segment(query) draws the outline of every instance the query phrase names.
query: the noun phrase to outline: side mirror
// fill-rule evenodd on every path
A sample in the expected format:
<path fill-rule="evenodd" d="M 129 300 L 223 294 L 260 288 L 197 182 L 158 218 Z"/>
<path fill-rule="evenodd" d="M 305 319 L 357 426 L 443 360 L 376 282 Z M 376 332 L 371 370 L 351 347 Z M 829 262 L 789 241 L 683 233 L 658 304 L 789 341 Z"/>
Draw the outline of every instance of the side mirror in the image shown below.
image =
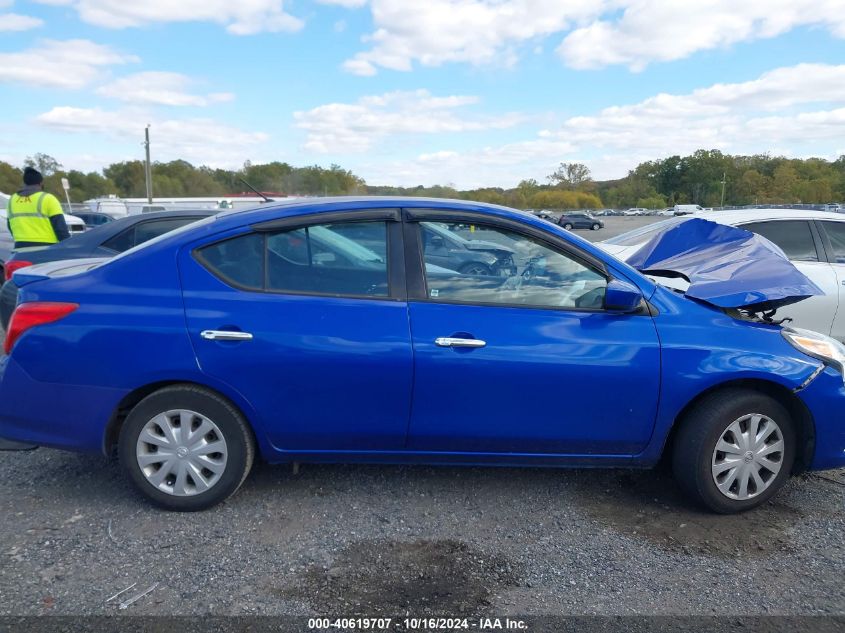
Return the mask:
<path fill-rule="evenodd" d="M 640 306 L 643 300 L 643 296 L 640 290 L 635 286 L 629 282 L 613 279 L 607 284 L 605 294 L 605 309 L 609 311 L 628 313 L 636 311 Z"/>
<path fill-rule="evenodd" d="M 433 248 L 437 249 L 441 249 L 445 247 L 445 243 L 444 239 L 440 236 L 432 236 L 430 239 L 429 245 Z"/>

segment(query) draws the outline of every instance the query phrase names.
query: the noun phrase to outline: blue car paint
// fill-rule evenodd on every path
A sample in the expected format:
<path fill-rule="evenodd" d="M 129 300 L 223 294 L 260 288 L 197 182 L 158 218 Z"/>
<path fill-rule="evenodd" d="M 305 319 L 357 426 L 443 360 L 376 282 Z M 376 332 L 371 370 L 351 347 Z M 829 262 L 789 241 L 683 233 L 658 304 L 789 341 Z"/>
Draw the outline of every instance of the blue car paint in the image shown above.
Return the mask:
<path fill-rule="evenodd" d="M 790 347 L 776 326 L 738 321 L 718 310 L 664 289 L 584 240 L 532 216 L 499 207 L 454 201 L 387 198 L 304 203 L 224 214 L 160 237 L 82 274 L 44 279 L 42 266 L 15 273 L 23 301 L 71 301 L 81 307 L 59 322 L 30 329 L 0 363 L 0 437 L 74 450 L 103 451 L 107 425 L 125 398 L 138 388 L 172 381 L 204 384 L 230 399 L 251 423 L 263 457 L 272 463 L 296 460 L 608 466 L 649 466 L 656 462 L 678 413 L 694 398 L 712 387 L 738 380 L 762 380 L 796 392 L 814 416 L 817 439 L 812 468 L 845 465 L 841 411 L 845 398 L 841 375 L 829 368 L 800 390 L 821 364 Z M 283 217 L 357 209 L 400 207 L 470 211 L 522 223 L 550 233 L 604 263 L 610 276 L 634 283 L 653 306 L 658 316 L 435 304 L 422 301 L 355 300 L 283 295 L 243 296 L 206 272 L 191 255 L 192 247 L 246 231 L 250 225 Z M 226 349 L 253 344 L 200 341 L 198 329 L 244 326 L 230 321 L 233 311 L 271 338 L 267 350 L 259 350 L 256 363 L 240 360 L 227 370 Z M 462 332 L 490 340 L 488 348 L 465 351 L 432 348 L 429 338 Z M 282 309 L 295 312 L 286 332 L 271 329 Z M 612 403 L 607 390 L 588 389 L 586 376 L 615 390 Z M 317 326 L 331 312 L 333 337 Z M 304 354 L 275 367 L 275 354 Z M 345 347 L 337 368 L 319 361 L 337 358 L 341 347 Z M 308 412 L 306 399 L 315 399 L 320 413 Z M 361 361 L 376 350 L 381 362 Z M 306 417 L 290 426 L 291 411 Z M 438 407 L 454 407 L 441 416 Z"/>
<path fill-rule="evenodd" d="M 660 349 L 653 320 L 647 314 L 636 316 L 599 312 L 553 310 L 411 302 L 410 317 L 415 357 L 415 383 L 414 404 L 408 439 L 410 450 L 504 453 L 634 454 L 644 449 L 654 427 L 660 378 Z M 480 338 L 488 344 L 482 349 L 444 349 L 433 344 L 436 337 Z M 614 398 L 607 399 L 607 386 L 613 384 Z"/>

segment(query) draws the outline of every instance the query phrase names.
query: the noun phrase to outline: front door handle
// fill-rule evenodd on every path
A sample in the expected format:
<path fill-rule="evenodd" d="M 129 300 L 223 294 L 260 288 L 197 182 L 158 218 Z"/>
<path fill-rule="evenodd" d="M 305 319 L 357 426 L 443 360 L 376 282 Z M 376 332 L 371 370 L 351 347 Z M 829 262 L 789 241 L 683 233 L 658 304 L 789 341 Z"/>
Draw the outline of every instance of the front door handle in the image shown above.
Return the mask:
<path fill-rule="evenodd" d="M 244 341 L 253 339 L 253 335 L 250 333 L 241 331 L 219 330 L 203 330 L 200 335 L 203 339 L 221 341 Z"/>
<path fill-rule="evenodd" d="M 476 348 L 482 348 L 486 346 L 486 341 L 478 339 L 457 338 L 451 337 L 440 337 L 435 339 L 435 345 L 442 347 L 453 347 Z"/>

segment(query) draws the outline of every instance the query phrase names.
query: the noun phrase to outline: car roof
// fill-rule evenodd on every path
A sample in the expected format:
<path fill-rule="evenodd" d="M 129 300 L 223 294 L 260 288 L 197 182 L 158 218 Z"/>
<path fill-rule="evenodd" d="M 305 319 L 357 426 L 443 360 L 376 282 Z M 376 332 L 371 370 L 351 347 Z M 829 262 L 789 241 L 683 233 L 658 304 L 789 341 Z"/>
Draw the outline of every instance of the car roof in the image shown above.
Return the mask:
<path fill-rule="evenodd" d="M 238 223 L 246 223 L 259 222 L 272 216 L 279 217 L 278 212 L 288 210 L 282 217 L 306 214 L 359 209 L 409 208 L 440 209 L 491 212 L 495 215 L 516 215 L 538 221 L 537 216 L 524 211 L 499 205 L 468 200 L 404 196 L 338 196 L 336 197 L 322 197 L 300 198 L 269 202 L 241 209 L 223 210 L 217 213 L 215 217 L 221 220 L 234 220 Z"/>
<path fill-rule="evenodd" d="M 799 209 L 779 208 L 757 208 L 753 209 L 743 209 L 700 212 L 691 216 L 726 224 L 765 220 L 784 220 L 788 219 L 805 220 L 813 219 L 824 220 L 845 221 L 845 214 L 823 211 Z"/>

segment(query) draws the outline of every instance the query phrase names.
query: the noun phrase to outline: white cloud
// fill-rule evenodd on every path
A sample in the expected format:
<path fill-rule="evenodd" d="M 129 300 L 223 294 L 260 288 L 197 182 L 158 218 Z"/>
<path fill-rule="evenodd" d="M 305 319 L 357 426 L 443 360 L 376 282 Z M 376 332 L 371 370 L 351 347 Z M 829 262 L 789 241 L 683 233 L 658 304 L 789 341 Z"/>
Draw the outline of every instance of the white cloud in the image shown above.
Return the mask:
<path fill-rule="evenodd" d="M 427 66 L 438 66 L 448 62 L 488 63 L 499 60 L 506 64 L 513 61 L 513 52 L 510 47 L 569 28 L 574 22 L 598 15 L 609 0 L 574 0 L 565 3 L 558 0 L 428 0 L 424 2 L 406 2 L 402 0 L 372 0 L 371 6 L 376 30 L 364 40 L 371 44 L 370 50 L 359 53 L 344 63 L 344 68 L 354 74 L 373 75 L 379 67 L 402 71 L 411 70 L 414 61 Z"/>
<path fill-rule="evenodd" d="M 206 106 L 212 103 L 234 100 L 234 95 L 230 93 L 193 94 L 187 90 L 195 82 L 192 78 L 182 74 L 171 72 L 146 71 L 123 77 L 98 89 L 97 94 L 136 104 L 151 104 L 173 106 Z"/>
<path fill-rule="evenodd" d="M 14 53 L 0 53 L 0 82 L 10 82 L 59 88 L 76 89 L 85 87 L 98 78 L 105 67 L 137 62 L 137 57 L 120 53 L 108 46 L 100 45 L 87 40 L 76 39 L 63 41 L 53 40 L 41 40 L 32 48 Z"/>
<path fill-rule="evenodd" d="M 682 59 L 698 51 L 728 46 L 740 42 L 775 37 L 798 27 L 810 25 L 826 26 L 835 37 L 845 37 L 845 1 L 841 0 L 714 0 L 707 2 L 667 2 L 663 0 L 629 0 L 623 14 L 615 19 L 599 20 L 571 32 L 557 50 L 568 65 L 577 68 L 598 68 L 613 64 L 625 64 L 638 71 L 651 62 Z"/>
<path fill-rule="evenodd" d="M 770 71 L 751 81 L 729 84 L 717 84 L 685 94 L 659 94 L 637 103 L 605 108 L 593 114 L 568 118 L 559 128 L 539 130 L 533 138 L 507 144 L 460 151 L 447 149 L 422 155 L 413 160 L 370 166 L 369 170 L 357 170 L 371 183 L 432 184 L 459 180 L 460 187 L 512 186 L 525 177 L 542 180 L 561 161 L 587 163 L 598 179 L 620 178 L 640 162 L 676 154 L 685 155 L 699 149 L 716 149 L 735 154 L 778 152 L 796 156 L 820 156 L 832 158 L 841 153 L 842 131 L 845 127 L 845 65 L 802 64 Z"/>
<path fill-rule="evenodd" d="M 371 0 L 374 31 L 363 40 L 368 47 L 343 63 L 344 68 L 353 74 L 373 75 L 381 68 L 409 72 L 415 63 L 430 67 L 458 61 L 475 65 L 494 63 L 505 65 L 516 63 L 522 46 L 530 45 L 534 51 L 539 41 L 551 36 L 564 37 L 557 50 L 564 62 L 573 68 L 598 68 L 619 63 L 638 71 L 650 63 L 684 58 L 697 52 L 763 38 L 771 38 L 803 26 L 822 26 L 837 38 L 845 38 L 845 0 L 709 0 L 705 2 L 672 2 L 665 0 L 434 0 L 413 3 L 403 0 Z"/>
<path fill-rule="evenodd" d="M 762 151 L 781 141 L 809 139 L 819 125 L 830 125 L 829 117 L 817 117 L 826 111 L 809 112 L 798 110 L 814 103 L 845 104 L 845 65 L 801 64 L 767 72 L 755 80 L 732 84 L 718 84 L 684 95 L 660 94 L 636 104 L 606 108 L 596 115 L 573 117 L 566 121 L 558 135 L 586 146 L 621 149 L 637 148 L 662 154 L 681 153 L 703 147 L 737 148 L 754 146 Z M 781 121 L 781 129 L 770 123 L 774 120 Z"/>
<path fill-rule="evenodd" d="M 83 133 L 101 135 L 116 141 L 141 141 L 145 124 L 151 123 L 151 142 L 155 160 L 170 160 L 180 158 L 199 164 L 214 166 L 240 166 L 245 159 L 255 158 L 257 152 L 268 139 L 268 135 L 262 132 L 250 132 L 207 118 L 160 119 L 141 109 L 110 111 L 97 108 L 54 107 L 53 109 L 36 117 L 35 122 L 56 132 Z"/>
<path fill-rule="evenodd" d="M 478 98 L 471 96 L 453 96 L 441 97 L 433 96 L 426 90 L 392 92 L 381 95 L 363 97 L 355 103 L 333 103 L 317 107 L 311 110 L 295 112 L 294 117 L 297 127 L 306 131 L 307 137 L 304 148 L 310 152 L 325 153 L 362 152 L 368 150 L 376 143 L 388 137 L 412 135 L 464 132 L 512 127 L 522 121 L 522 117 L 512 114 L 493 117 L 461 117 L 455 110 L 478 102 Z"/>
<path fill-rule="evenodd" d="M 368 0 L 317 0 L 320 4 L 331 5 L 335 5 L 340 6 L 346 8 L 359 8 L 365 6 Z"/>
<path fill-rule="evenodd" d="M 227 31 L 236 35 L 249 35 L 261 32 L 292 32 L 300 30 L 304 24 L 302 20 L 291 15 L 284 10 L 283 0 L 243 0 L 239 1 L 223 0 L 159 0 L 128 1 L 124 0 L 36 0 L 44 4 L 73 7 L 83 21 L 99 26 L 116 29 L 142 26 L 156 23 L 197 21 L 218 23 L 225 26 Z"/>
<path fill-rule="evenodd" d="M 43 25 L 43 20 L 35 17 L 13 13 L 0 14 L 0 32 L 4 32 L 24 31 L 39 27 Z"/>

